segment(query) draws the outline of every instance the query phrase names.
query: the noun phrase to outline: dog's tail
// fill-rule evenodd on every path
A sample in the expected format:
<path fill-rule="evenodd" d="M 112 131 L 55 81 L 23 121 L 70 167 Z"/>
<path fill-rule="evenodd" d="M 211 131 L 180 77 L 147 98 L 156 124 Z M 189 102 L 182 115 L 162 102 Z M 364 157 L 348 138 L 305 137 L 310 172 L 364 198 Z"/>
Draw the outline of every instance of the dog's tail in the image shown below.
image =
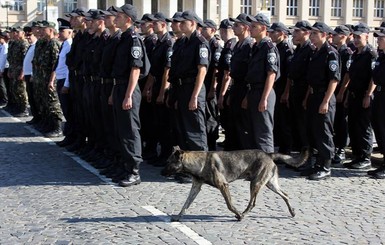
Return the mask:
<path fill-rule="evenodd" d="M 287 155 L 279 153 L 275 153 L 271 154 L 271 156 L 274 162 L 282 162 L 291 166 L 297 168 L 303 165 L 307 160 L 309 156 L 309 148 L 306 148 L 306 147 L 301 150 L 300 156 L 295 158 L 289 155 Z"/>

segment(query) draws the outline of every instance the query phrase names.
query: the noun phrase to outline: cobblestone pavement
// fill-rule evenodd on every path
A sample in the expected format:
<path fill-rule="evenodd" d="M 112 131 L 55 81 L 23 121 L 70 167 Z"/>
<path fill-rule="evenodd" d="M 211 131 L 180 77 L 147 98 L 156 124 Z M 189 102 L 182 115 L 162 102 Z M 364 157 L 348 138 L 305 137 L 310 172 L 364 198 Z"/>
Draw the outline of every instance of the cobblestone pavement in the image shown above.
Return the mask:
<path fill-rule="evenodd" d="M 355 171 L 339 168 L 333 169 L 333 177 L 326 181 L 312 182 L 298 176 L 296 172 L 280 166 L 280 185 L 289 195 L 297 214 L 296 218 L 291 218 L 283 200 L 265 188 L 258 197 L 256 206 L 243 221 L 237 222 L 226 206 L 224 201 L 218 190 L 205 185 L 181 223 L 169 223 L 169 215 L 178 213 L 184 202 L 190 188 L 190 184 L 178 184 L 159 175 L 160 168 L 155 168 L 144 163 L 141 169 L 143 184 L 129 188 L 121 188 L 112 184 L 109 180 L 96 175 L 94 169 L 33 131 L 24 121 L 31 118 L 19 120 L 0 110 L 0 244 L 208 244 L 380 244 L 385 243 L 385 181 L 375 180 L 367 177 L 364 171 Z M 246 208 L 249 196 L 248 182 L 239 180 L 231 184 L 230 189 L 236 206 L 240 209 Z M 93 173 L 83 167 L 89 168 Z"/>

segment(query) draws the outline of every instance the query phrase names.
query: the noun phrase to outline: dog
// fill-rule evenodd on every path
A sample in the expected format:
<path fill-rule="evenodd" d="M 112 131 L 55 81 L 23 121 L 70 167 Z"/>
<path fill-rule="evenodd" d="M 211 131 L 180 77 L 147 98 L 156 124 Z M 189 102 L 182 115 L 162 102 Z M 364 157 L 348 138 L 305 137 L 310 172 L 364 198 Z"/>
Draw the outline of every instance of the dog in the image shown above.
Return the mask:
<path fill-rule="evenodd" d="M 278 181 L 278 169 L 275 162 L 280 161 L 294 167 L 298 167 L 304 164 L 309 156 L 309 151 L 307 148 L 302 150 L 299 158 L 294 158 L 290 156 L 277 153 L 268 154 L 260 150 L 219 151 L 212 152 L 198 151 L 187 151 L 181 150 L 178 146 L 174 148 L 172 153 L 168 159 L 166 167 L 161 171 L 166 175 L 171 175 L 179 173 L 184 173 L 192 176 L 193 182 L 189 195 L 182 209 L 178 215 L 172 216 L 171 221 L 179 221 L 186 211 L 190 206 L 200 191 L 203 183 L 210 185 L 220 190 L 226 202 L 228 209 L 235 214 L 236 219 L 241 221 L 245 215 L 255 207 L 256 197 L 262 187 L 267 186 L 268 188 L 282 197 L 286 204 L 292 217 L 294 217 L 295 213 L 289 202 L 287 194 L 281 190 Z M 246 209 L 241 213 L 233 206 L 229 189 L 229 183 L 239 179 L 244 179 L 250 181 L 250 200 Z"/>

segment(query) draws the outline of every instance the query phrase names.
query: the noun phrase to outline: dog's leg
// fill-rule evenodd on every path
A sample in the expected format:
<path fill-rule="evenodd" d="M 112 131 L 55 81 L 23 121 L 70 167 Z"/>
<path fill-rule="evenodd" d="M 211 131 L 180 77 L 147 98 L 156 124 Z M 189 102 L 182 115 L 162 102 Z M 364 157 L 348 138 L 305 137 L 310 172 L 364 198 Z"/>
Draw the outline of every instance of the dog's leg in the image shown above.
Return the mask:
<path fill-rule="evenodd" d="M 188 197 L 179 214 L 171 217 L 171 221 L 179 221 L 180 219 L 184 214 L 186 209 L 188 209 L 200 191 L 203 183 L 195 180 L 194 178 L 193 181 L 191 189 Z"/>
<path fill-rule="evenodd" d="M 269 189 L 276 193 L 280 196 L 282 197 L 286 204 L 292 217 L 296 216 L 295 215 L 295 212 L 293 208 L 291 206 L 289 202 L 288 195 L 280 189 L 280 187 L 278 181 L 278 175 L 279 174 L 275 173 L 266 185 Z"/>
<path fill-rule="evenodd" d="M 243 215 L 236 209 L 232 203 L 232 201 L 228 186 L 228 183 L 222 183 L 222 184 L 218 186 L 218 188 L 221 192 L 226 202 L 228 209 L 233 212 L 238 220 L 239 221 L 241 221 L 243 217 Z"/>

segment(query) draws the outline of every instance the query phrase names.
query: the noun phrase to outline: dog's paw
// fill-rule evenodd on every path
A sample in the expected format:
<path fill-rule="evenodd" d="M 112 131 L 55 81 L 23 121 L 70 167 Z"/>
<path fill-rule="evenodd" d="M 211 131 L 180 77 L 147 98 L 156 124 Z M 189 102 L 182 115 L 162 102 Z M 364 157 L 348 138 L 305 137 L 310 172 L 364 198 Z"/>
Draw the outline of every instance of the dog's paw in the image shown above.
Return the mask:
<path fill-rule="evenodd" d="M 295 210 L 292 208 L 289 210 L 292 217 L 295 217 L 296 213 L 295 215 Z"/>
<path fill-rule="evenodd" d="M 242 214 L 236 214 L 235 216 L 238 221 L 241 221 L 243 219 L 244 215 Z"/>
<path fill-rule="evenodd" d="M 180 220 L 180 216 L 178 215 L 172 215 L 170 220 L 172 221 L 170 222 L 178 222 Z"/>

